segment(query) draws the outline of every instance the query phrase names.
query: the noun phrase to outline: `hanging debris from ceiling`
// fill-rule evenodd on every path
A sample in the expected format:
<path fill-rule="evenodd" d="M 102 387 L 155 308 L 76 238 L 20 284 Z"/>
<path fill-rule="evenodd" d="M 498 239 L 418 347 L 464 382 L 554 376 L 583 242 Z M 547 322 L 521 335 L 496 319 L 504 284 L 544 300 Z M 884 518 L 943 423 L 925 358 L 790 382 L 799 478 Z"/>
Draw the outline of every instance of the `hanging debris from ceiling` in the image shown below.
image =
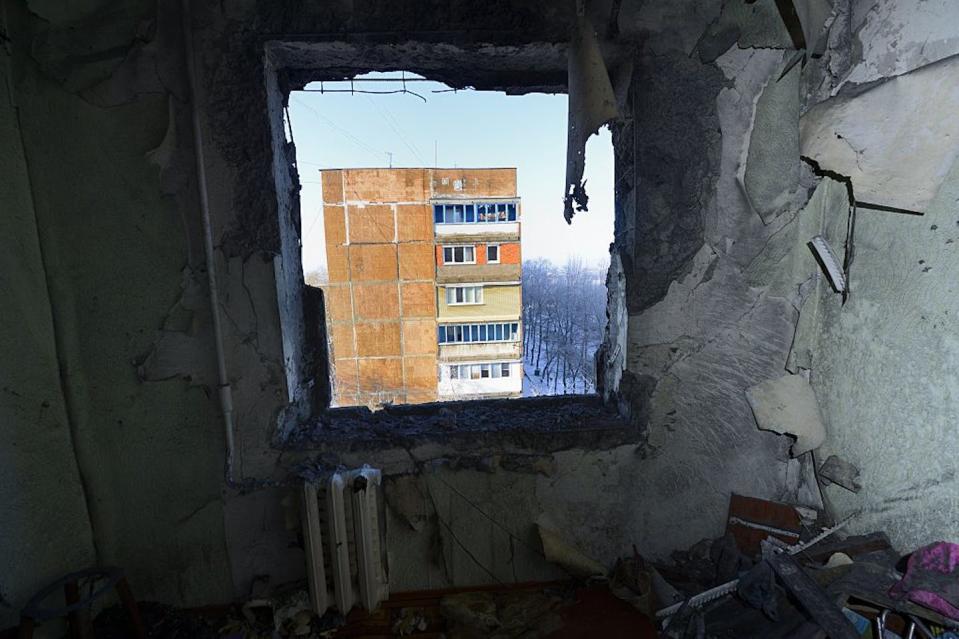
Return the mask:
<path fill-rule="evenodd" d="M 570 224 L 576 211 L 587 211 L 588 198 L 583 177 L 585 166 L 585 146 L 589 137 L 598 132 L 599 128 L 619 117 L 616 98 L 600 48 L 597 33 L 583 11 L 577 17 L 568 52 L 568 88 L 569 94 L 566 181 L 564 201 L 564 218 Z"/>

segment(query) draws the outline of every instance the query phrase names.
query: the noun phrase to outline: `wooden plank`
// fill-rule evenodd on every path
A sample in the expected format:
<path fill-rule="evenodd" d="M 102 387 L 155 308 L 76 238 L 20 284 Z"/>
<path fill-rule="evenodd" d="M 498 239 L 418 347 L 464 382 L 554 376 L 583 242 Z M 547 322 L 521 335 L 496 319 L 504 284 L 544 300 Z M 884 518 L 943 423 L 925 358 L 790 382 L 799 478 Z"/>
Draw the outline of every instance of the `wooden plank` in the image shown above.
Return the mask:
<path fill-rule="evenodd" d="M 800 603 L 809 614 L 831 639 L 860 639 L 852 623 L 845 617 L 836 601 L 805 572 L 794 558 L 785 553 L 773 550 L 767 545 L 763 552 L 764 560 L 768 562 L 785 587 Z"/>

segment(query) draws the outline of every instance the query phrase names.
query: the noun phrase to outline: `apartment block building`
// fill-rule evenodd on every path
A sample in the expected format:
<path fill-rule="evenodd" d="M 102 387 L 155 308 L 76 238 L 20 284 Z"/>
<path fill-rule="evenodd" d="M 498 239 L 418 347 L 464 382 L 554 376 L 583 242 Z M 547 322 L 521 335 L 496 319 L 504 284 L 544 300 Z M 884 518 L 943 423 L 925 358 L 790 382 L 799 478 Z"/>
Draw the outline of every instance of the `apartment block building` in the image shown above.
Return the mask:
<path fill-rule="evenodd" d="M 325 289 L 334 406 L 371 405 L 518 396 L 522 393 L 521 258 L 520 204 L 514 168 L 474 169 L 415 168 L 411 169 L 334 169 L 321 171 L 329 282 Z"/>

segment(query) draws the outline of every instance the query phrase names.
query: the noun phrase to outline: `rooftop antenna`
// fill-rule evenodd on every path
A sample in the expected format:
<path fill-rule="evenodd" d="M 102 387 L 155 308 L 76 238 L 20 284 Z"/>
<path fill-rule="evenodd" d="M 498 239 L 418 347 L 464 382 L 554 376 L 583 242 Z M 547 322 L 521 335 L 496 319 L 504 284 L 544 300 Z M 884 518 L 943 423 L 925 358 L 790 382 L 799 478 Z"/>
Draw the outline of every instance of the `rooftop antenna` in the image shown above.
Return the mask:
<path fill-rule="evenodd" d="M 388 157 L 389 164 L 389 168 L 392 168 L 392 161 L 393 153 L 391 152 L 386 151 L 385 153 Z"/>

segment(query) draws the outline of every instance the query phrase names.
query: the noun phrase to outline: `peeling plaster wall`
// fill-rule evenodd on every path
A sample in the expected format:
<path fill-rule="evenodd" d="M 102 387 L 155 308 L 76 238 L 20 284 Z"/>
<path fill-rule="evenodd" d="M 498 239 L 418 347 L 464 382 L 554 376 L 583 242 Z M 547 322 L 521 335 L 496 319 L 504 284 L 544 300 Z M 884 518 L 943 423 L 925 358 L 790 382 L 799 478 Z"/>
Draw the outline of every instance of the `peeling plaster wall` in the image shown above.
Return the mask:
<path fill-rule="evenodd" d="M 955 461 L 959 446 L 956 433 L 959 347 L 957 277 L 959 270 L 959 167 L 953 165 L 922 216 L 860 208 L 856 213 L 848 300 L 843 306 L 833 297 L 817 308 L 817 332 L 807 344 L 812 380 L 827 422 L 828 438 L 816 457 L 821 461 L 834 454 L 860 467 L 862 490 L 856 495 L 834 485 L 825 489 L 826 496 L 841 515 L 862 509 L 853 530 L 886 530 L 897 548 L 906 551 L 933 541 L 959 539 L 959 507 Z M 959 31 L 953 2 L 901 1 L 851 2 L 849 48 L 830 51 L 822 65 L 842 72 L 827 77 L 826 87 L 884 80 L 959 53 Z M 886 105 L 890 129 L 909 112 L 892 101 Z M 889 163 L 914 164 L 905 151 L 901 156 L 885 158 Z M 932 131 L 939 125 L 933 117 L 922 125 Z M 955 145 L 955 139 L 940 140 L 942 150 Z"/>
<path fill-rule="evenodd" d="M 9 361 L 42 361 L 53 370 L 32 381 L 30 395 L 50 398 L 48 410 L 32 413 L 41 425 L 58 423 L 59 438 L 41 449 L 40 431 L 20 448 L 22 471 L 10 480 L 31 502 L 22 522 L 35 520 L 30 540 L 2 535 L 0 556 L 27 559 L 39 552 L 38 569 L 8 585 L 10 600 L 21 605 L 44 580 L 95 563 L 124 566 L 137 596 L 193 604 L 226 600 L 232 595 L 224 534 L 221 487 L 223 439 L 204 374 L 206 353 L 200 338 L 183 348 L 176 345 L 209 325 L 206 308 L 189 297 L 198 241 L 185 217 L 194 214 L 167 193 L 178 184 L 155 165 L 177 110 L 168 98 L 179 89 L 175 82 L 165 89 L 151 64 L 140 66 L 155 7 L 128 6 L 112 14 L 94 3 L 79 3 L 63 10 L 34 3 L 32 14 L 19 3 L 5 3 L 12 43 L 12 74 L 4 76 L 15 97 L 35 213 L 33 246 L 42 252 L 46 280 L 33 289 L 38 304 L 49 290 L 46 318 L 33 309 L 19 320 L 36 331 L 34 340 L 22 339 L 20 349 L 37 342 L 35 356 L 25 352 Z M 191 370 L 197 377 L 192 381 L 180 374 L 147 380 L 141 366 L 159 346 L 188 358 L 178 363 L 178 371 Z M 44 525 L 37 519 L 62 502 L 61 522 Z M 185 172 L 181 189 L 191 188 L 190 172 Z M 57 492 L 46 495 L 45 484 L 54 481 Z M 28 232 L 32 215 L 17 227 Z M 167 366 L 176 356 L 155 359 Z M 179 62 L 174 45 L 169 63 Z M 80 39 L 69 36 L 77 29 L 86 36 Z M 6 325 L 4 339 L 16 334 Z M 63 458 L 69 444 L 72 458 Z"/>
<path fill-rule="evenodd" d="M 224 438 L 217 400 L 210 317 L 177 1 L 81 2 L 70 4 L 4 1 L 3 33 L 11 38 L 4 74 L 3 135 L 13 138 L 0 157 L 11 170 L 16 232 L 4 235 L 4 242 L 23 241 L 9 256 L 24 256 L 8 274 L 24 272 L 21 280 L 4 280 L 4 294 L 37 322 L 2 325 L 7 361 L 35 361 L 10 378 L 30 387 L 30 400 L 4 398 L 16 448 L 3 503 L 22 518 L 4 525 L 0 554 L 14 559 L 0 584 L 3 600 L 19 606 L 42 580 L 95 561 L 123 566 L 138 597 L 183 605 L 217 604 L 247 593 L 253 575 L 268 573 L 278 582 L 303 575 L 303 558 L 283 503 L 290 495 L 282 488 L 259 489 L 289 478 L 293 469 L 273 446 L 278 430 L 308 409 L 313 364 L 299 349 L 307 332 L 301 308 L 296 185 L 278 121 L 281 105 L 272 100 L 263 43 L 271 33 L 357 31 L 479 29 L 483 42 L 544 42 L 520 56 L 508 46 L 491 52 L 513 66 L 490 63 L 483 73 L 490 86 L 505 86 L 526 74 L 525 63 L 540 64 L 539 86 L 559 86 L 570 15 L 547 2 L 507 3 L 493 12 L 485 3 L 430 7 L 408 13 L 404 7 L 302 7 L 302 3 L 244 2 L 215 5 L 193 4 L 201 110 L 227 363 L 235 400 L 238 490 L 223 482 Z M 55 537 L 44 547 L 19 548 L 41 530 Z M 47 506 L 58 505 L 58 526 L 46 526 Z M 46 412 L 29 422 L 34 396 Z M 20 300 L 15 293 L 29 283 L 31 295 Z M 19 109 L 19 123 L 7 105 L 12 99 Z"/>
<path fill-rule="evenodd" d="M 658 557 L 722 531 L 730 492 L 774 499 L 804 500 L 796 462 L 788 462 L 780 437 L 758 431 L 743 391 L 751 385 L 783 375 L 795 327 L 799 286 L 772 288 L 784 265 L 764 256 L 773 239 L 798 222 L 797 212 L 807 195 L 805 187 L 785 196 L 784 212 L 765 223 L 751 207 L 738 179 L 750 140 L 777 135 L 775 127 L 753 130 L 753 122 L 780 118 L 785 129 L 790 126 L 783 113 L 795 112 L 800 95 L 770 103 L 773 111 L 760 118 L 755 112 L 762 90 L 781 68 L 783 52 L 773 49 L 741 49 L 734 45 L 714 63 L 704 63 L 676 51 L 646 58 L 634 83 L 637 199 L 632 271 L 626 270 L 629 314 L 625 379 L 636 378 L 648 394 L 647 437 L 643 457 L 630 481 L 651 497 L 631 503 L 634 537 L 643 551 Z M 796 145 L 765 143 L 780 168 L 791 157 L 796 175 L 800 171 Z M 814 276 L 815 266 L 810 256 L 802 280 Z M 636 403 L 646 399 L 634 392 L 629 401 Z"/>
<path fill-rule="evenodd" d="M 959 506 L 955 460 L 959 445 L 956 427 L 959 417 L 959 291 L 956 274 L 959 270 L 959 167 L 955 167 L 938 195 L 923 217 L 864 210 L 857 213 L 854 241 L 857 255 L 850 270 L 850 297 L 844 307 L 834 303 L 824 310 L 823 331 L 813 354 L 813 381 L 830 433 L 817 458 L 823 460 L 833 453 L 861 468 L 862 491 L 855 495 L 833 484 L 825 492 L 841 513 L 864 510 L 853 526 L 858 530 L 886 530 L 895 546 L 905 551 L 934 541 L 959 539 Z"/>
<path fill-rule="evenodd" d="M 0 369 L 0 499 L 3 513 L 0 527 L 0 628 L 15 624 L 32 590 L 57 577 L 62 570 L 85 568 L 96 556 L 81 476 L 74 453 L 66 400 L 62 393 L 54 323 L 26 161 L 23 154 L 17 97 L 10 91 L 13 81 L 9 55 L 0 51 L 0 176 L 0 234 L 4 239 L 4 250 L 0 252 L 0 288 L 3 292 L 3 311 L 0 315 L 0 361 L 7 364 Z"/>
<path fill-rule="evenodd" d="M 292 425 L 308 407 L 314 364 L 296 348 L 308 332 L 299 297 L 298 212 L 276 91 L 322 70 L 333 75 L 355 72 L 357 50 L 369 68 L 393 69 L 401 62 L 458 86 L 471 81 L 482 87 L 562 87 L 571 13 L 552 2 L 315 3 L 250 1 L 195 7 L 201 109 L 228 366 L 236 405 L 238 490 L 223 483 L 224 437 L 219 419 L 190 127 L 176 2 L 15 3 L 5 0 L 13 56 L 4 59 L 0 120 L 3 203 L 12 203 L 3 242 L 11 248 L 3 291 L 26 320 L 0 323 L 4 361 L 30 361 L 0 386 L 0 410 L 16 444 L 0 492 L 18 518 L 0 527 L 0 556 L 13 557 L 0 580 L 0 604 L 26 600 L 43 571 L 43 578 L 94 561 L 125 566 L 138 597 L 188 605 L 218 603 L 246 593 L 254 574 L 271 574 L 276 582 L 302 575 L 302 556 L 280 486 L 305 458 L 273 448 L 278 429 Z M 609 338 L 600 361 L 607 393 L 638 431 L 635 442 L 606 451 L 569 450 L 463 461 L 453 457 L 427 469 L 404 494 L 429 508 L 390 509 L 393 590 L 560 576 L 533 551 L 532 523 L 545 513 L 567 538 L 606 564 L 632 548 L 656 559 L 722 530 L 729 492 L 818 505 L 806 463 L 787 459 L 788 439 L 757 430 L 743 391 L 789 370 L 809 370 L 831 432 L 823 452 L 835 452 L 862 466 L 868 512 L 859 527 L 886 526 L 905 547 L 936 536 L 956 538 L 952 467 L 955 380 L 954 209 L 959 182 L 954 174 L 924 217 L 858 211 L 848 303 L 829 293 L 805 244 L 818 231 L 842 251 L 850 215 L 845 187 L 800 165 L 795 114 L 826 98 L 841 85 L 905 71 L 955 52 L 945 2 L 839 2 L 825 57 L 808 60 L 799 89 L 790 81 L 763 96 L 782 70 L 792 44 L 771 0 L 726 3 L 722 12 L 688 1 L 623 5 L 614 31 L 637 46 L 624 120 L 612 125 L 616 150 L 616 235 L 611 282 Z M 376 463 L 402 474 L 413 470 L 410 450 L 390 449 L 374 455 L 342 450 L 332 464 Z M 382 30 L 420 32 L 433 43 L 376 41 Z M 42 566 L 18 545 L 40 531 L 56 531 L 46 548 L 32 547 Z M 264 61 L 263 43 L 280 34 L 298 42 L 275 49 L 283 59 Z M 876 38 L 910 50 L 899 60 L 885 58 Z M 770 166 L 791 175 L 787 189 L 771 191 Z M 830 487 L 829 499 L 843 511 L 861 502 Z M 743 187 L 777 200 L 757 211 Z M 353 44 L 307 42 L 323 33 L 338 33 Z M 416 451 L 419 461 L 445 458 L 442 446 Z M 931 27 L 936 36 L 927 48 L 911 46 Z M 769 162 L 747 163 L 750 148 L 762 149 Z M 57 504 L 58 527 L 50 527 L 47 503 Z M 935 503 L 910 500 L 912 486 Z M 272 63 L 297 69 L 271 75 Z"/>
<path fill-rule="evenodd" d="M 563 87 L 571 11 L 549 2 L 444 3 L 311 6 L 271 2 L 194 6 L 201 110 L 227 358 L 236 407 L 237 475 L 249 491 L 233 491 L 222 482 L 224 440 L 216 402 L 210 322 L 176 2 L 128 3 L 110 9 L 92 0 L 58 12 L 37 1 L 13 14 L 14 75 L 40 244 L 49 255 L 47 278 L 78 473 L 85 477 L 87 518 L 98 561 L 125 566 L 138 596 L 186 605 L 217 603 L 246 593 L 253 575 L 270 573 L 276 581 L 302 575 L 302 560 L 280 488 L 254 489 L 289 475 L 294 462 L 272 447 L 278 429 L 297 417 L 311 381 L 311 363 L 295 349 L 306 332 L 298 298 L 298 215 L 276 94 L 271 83 L 298 82 L 291 71 L 274 76 L 262 53 L 270 34 L 405 31 L 464 41 L 463 50 L 444 44 L 388 46 L 353 37 L 371 68 L 393 68 L 401 62 L 458 86 L 467 80 L 482 87 Z M 637 59 L 626 121 L 615 123 L 618 266 L 614 272 L 609 391 L 644 436 L 605 453 L 572 449 L 542 459 L 538 471 L 491 459 L 480 471 L 453 466 L 436 472 L 533 546 L 532 522 L 545 513 L 572 541 L 608 564 L 635 544 L 652 557 L 718 532 L 729 490 L 783 497 L 790 464 L 764 462 L 782 454 L 779 437 L 754 432 L 741 389 L 782 367 L 796 313 L 787 300 L 768 296 L 744 274 L 768 237 L 791 219 L 785 215 L 768 228 L 744 205 L 735 173 L 756 97 L 781 57 L 781 51 L 735 52 L 721 65 L 701 62 L 661 40 Z M 550 578 L 558 573 L 517 540 L 477 524 L 477 512 L 435 484 L 435 516 L 450 519 L 413 534 L 392 525 L 396 589 L 491 581 L 452 536 L 458 530 L 484 552 L 496 577 Z M 316 48 L 300 41 L 277 52 L 305 77 L 335 60 L 337 47 Z M 680 40 L 684 49 L 699 43 L 702 25 L 719 17 L 683 10 L 694 26 Z M 447 556 L 442 578 L 422 569 L 438 545 Z M 688 312 L 702 315 L 701 324 L 671 330 L 663 325 Z M 389 462 L 384 455 L 340 455 L 342 463 Z M 618 25 L 626 37 L 643 37 L 625 10 Z M 340 45 L 345 74 L 356 52 Z M 22 599 L 33 585 L 22 581 L 12 586 Z M 720 442 L 735 453 L 718 460 Z M 740 67 L 749 73 L 733 84 Z"/>
<path fill-rule="evenodd" d="M 950 0 L 853 0 L 851 4 L 850 27 L 854 35 L 853 54 L 862 58 L 844 81 L 853 83 L 863 83 L 900 74 L 959 53 L 959 27 L 956 23 L 956 4 Z"/>

